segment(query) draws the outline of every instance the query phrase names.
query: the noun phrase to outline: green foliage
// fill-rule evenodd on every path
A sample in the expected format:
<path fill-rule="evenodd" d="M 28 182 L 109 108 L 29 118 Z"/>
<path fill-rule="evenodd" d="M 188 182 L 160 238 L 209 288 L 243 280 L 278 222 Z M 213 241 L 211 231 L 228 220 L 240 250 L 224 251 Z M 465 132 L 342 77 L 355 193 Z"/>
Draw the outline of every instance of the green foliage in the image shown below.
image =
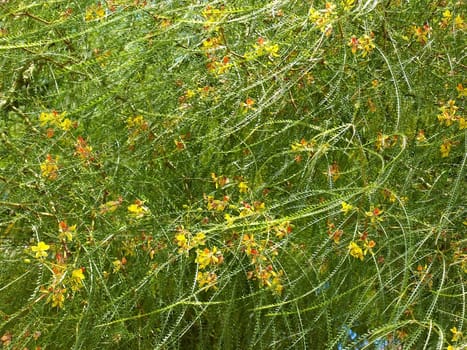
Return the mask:
<path fill-rule="evenodd" d="M 308 349 L 462 349 L 465 343 L 465 278 L 467 269 L 465 173 L 466 161 L 464 51 L 466 26 L 461 1 L 245 1 L 36 1 L 0 0 L 0 275 L 0 337 L 4 349 Z"/>

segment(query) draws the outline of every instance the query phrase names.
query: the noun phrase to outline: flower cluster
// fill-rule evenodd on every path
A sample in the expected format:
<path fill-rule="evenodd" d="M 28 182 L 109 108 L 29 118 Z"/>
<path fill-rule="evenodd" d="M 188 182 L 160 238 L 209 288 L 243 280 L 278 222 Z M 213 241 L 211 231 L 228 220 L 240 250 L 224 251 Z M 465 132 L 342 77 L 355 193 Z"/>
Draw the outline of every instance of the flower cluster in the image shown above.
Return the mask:
<path fill-rule="evenodd" d="M 375 147 L 377 151 L 381 151 L 385 149 L 390 148 L 396 145 L 399 139 L 398 135 L 391 135 L 393 136 L 382 134 L 384 133 L 379 132 L 377 135 L 376 141 L 375 143 Z"/>
<path fill-rule="evenodd" d="M 374 254 L 372 249 L 376 246 L 376 242 L 372 240 L 368 240 L 368 235 L 365 231 L 362 235 L 361 233 L 360 239 L 361 245 L 354 241 L 351 241 L 348 247 L 349 253 L 352 257 L 359 259 L 363 262 L 365 256 L 369 253 L 373 255 Z"/>
<path fill-rule="evenodd" d="M 365 212 L 365 216 L 370 219 L 371 223 L 374 224 L 377 222 L 383 221 L 383 216 L 382 218 L 383 211 L 377 207 L 375 207 L 371 206 L 370 210 Z"/>
<path fill-rule="evenodd" d="M 177 232 L 175 236 L 175 242 L 179 248 L 178 252 L 181 254 L 188 254 L 191 249 L 196 248 L 200 246 L 204 246 L 206 237 L 203 232 L 199 232 L 194 235 L 189 231 L 182 226 L 177 227 Z"/>
<path fill-rule="evenodd" d="M 452 30 L 464 30 L 466 27 L 464 20 L 460 14 L 453 18 L 453 15 L 449 9 L 446 9 L 442 14 L 442 15 L 441 19 L 439 23 L 439 27 L 443 29 L 452 28 Z"/>
<path fill-rule="evenodd" d="M 351 36 L 350 41 L 349 39 L 348 46 L 352 48 L 351 49 L 352 53 L 355 54 L 359 51 L 361 52 L 361 57 L 365 57 L 370 53 L 372 52 L 375 47 L 375 45 L 373 41 L 374 37 L 374 33 L 370 31 L 370 34 L 365 34 L 362 36 L 358 38 L 355 35 Z"/>
<path fill-rule="evenodd" d="M 427 22 L 422 26 L 413 26 L 412 29 L 413 36 L 420 44 L 424 45 L 428 42 L 428 38 L 430 37 L 432 30 L 432 29 Z"/>
<path fill-rule="evenodd" d="M 204 29 L 207 30 L 218 31 L 220 27 L 219 26 L 220 23 L 226 18 L 228 14 L 227 11 L 223 5 L 219 8 L 215 8 L 209 5 L 202 11 L 202 15 L 204 19 L 203 26 L 204 24 Z"/>
<path fill-rule="evenodd" d="M 126 123 L 127 128 L 129 132 L 129 136 L 128 143 L 132 149 L 135 145 L 135 141 L 139 135 L 149 130 L 149 123 L 145 120 L 143 116 L 139 115 L 127 118 Z"/>
<path fill-rule="evenodd" d="M 220 23 L 227 17 L 228 14 L 224 6 L 219 8 L 215 8 L 208 6 L 202 11 L 202 15 L 205 20 L 204 23 L 204 29 L 210 32 L 210 36 L 203 40 L 201 48 L 207 59 L 207 70 L 215 76 L 223 75 L 228 72 L 233 65 L 232 60 L 232 56 L 227 54 L 216 55 L 216 52 L 222 49 L 228 50 L 224 30 Z"/>
<path fill-rule="evenodd" d="M 48 127 L 47 132 L 47 137 L 52 137 L 55 131 L 54 128 L 57 128 L 64 131 L 68 131 L 72 129 L 77 127 L 77 123 L 65 117 L 66 112 L 60 113 L 54 110 L 51 112 L 43 112 L 39 115 L 39 119 L 41 127 Z"/>
<path fill-rule="evenodd" d="M 117 210 L 117 209 L 122 203 L 124 198 L 120 197 L 118 199 L 113 201 L 109 201 L 100 205 L 99 209 L 99 213 L 102 214 L 111 213 Z"/>
<path fill-rule="evenodd" d="M 40 165 L 41 173 L 42 177 L 47 178 L 45 179 L 53 180 L 57 179 L 59 167 L 58 166 L 58 161 L 59 157 L 57 156 L 54 158 L 52 155 L 48 154 L 45 161 Z"/>
<path fill-rule="evenodd" d="M 70 226 L 65 222 L 67 221 L 61 221 L 59 224 L 59 233 L 58 237 L 61 241 L 66 242 L 66 241 L 70 242 L 73 241 L 74 234 L 75 236 L 76 234 L 76 225 L 72 225 Z"/>
<path fill-rule="evenodd" d="M 460 130 L 466 129 L 466 123 L 465 118 L 457 114 L 457 110 L 460 108 L 455 105 L 455 100 L 452 99 L 438 109 L 442 112 L 436 117 L 442 126 L 443 124 L 448 127 L 452 125 L 453 123 L 457 122 Z"/>
<path fill-rule="evenodd" d="M 51 304 L 53 308 L 63 309 L 66 298 L 71 296 L 66 292 L 68 291 L 67 284 L 73 292 L 77 292 L 83 288 L 85 277 L 84 273 L 85 271 L 84 267 L 76 268 L 72 269 L 71 274 L 69 272 L 66 265 L 62 263 L 54 264 L 53 270 L 52 268 L 53 278 L 51 284 L 47 287 L 42 286 L 40 290 L 43 296 L 47 298 L 46 302 Z"/>
<path fill-rule="evenodd" d="M 140 219 L 146 215 L 150 213 L 150 212 L 149 208 L 144 205 L 144 201 L 142 201 L 138 199 L 136 199 L 133 204 L 129 205 L 127 209 L 131 217 L 136 219 Z"/>
<path fill-rule="evenodd" d="M 215 273 L 215 268 L 222 263 L 224 259 L 221 251 L 215 246 L 211 249 L 207 248 L 201 249 L 197 249 L 196 252 L 197 255 L 195 261 L 198 265 L 199 270 L 196 279 L 201 289 L 205 286 L 206 290 L 210 288 L 216 289 L 218 287 L 216 285 L 218 277 L 216 271 Z M 211 268 L 208 272 L 204 270 L 209 267 Z"/>
<path fill-rule="evenodd" d="M 78 135 L 75 146 L 75 153 L 74 153 L 83 163 L 88 164 L 92 161 L 94 160 L 94 158 L 92 154 L 92 147 L 88 145 L 86 140 L 82 137 Z"/>
<path fill-rule="evenodd" d="M 284 288 L 281 280 L 283 275 L 283 270 L 275 271 L 271 262 L 272 258 L 278 254 L 273 242 L 268 239 L 264 239 L 257 242 L 253 234 L 244 234 L 242 238 L 242 249 L 249 258 L 253 269 L 247 272 L 247 278 L 250 279 L 258 280 L 260 287 L 264 287 L 268 288 L 277 294 L 281 294 Z M 276 232 L 281 230 L 283 228 L 277 228 Z"/>
<path fill-rule="evenodd" d="M 294 142 L 291 146 L 291 151 L 296 154 L 294 158 L 297 163 L 299 163 L 302 161 L 302 157 L 301 153 L 303 152 L 307 152 L 309 154 L 309 158 L 313 156 L 317 150 L 316 145 L 316 141 L 314 140 L 307 141 L 307 140 L 303 138 L 298 142 Z"/>
<path fill-rule="evenodd" d="M 39 259 L 44 258 L 46 258 L 48 255 L 47 251 L 50 249 L 50 245 L 47 244 L 42 241 L 41 241 L 36 245 L 31 247 L 31 251 L 35 253 L 35 257 Z"/>
<path fill-rule="evenodd" d="M 315 8 L 311 7 L 309 11 L 309 18 L 311 22 L 313 22 L 318 29 L 327 36 L 331 36 L 333 29 L 333 22 L 335 22 L 337 18 L 336 8 L 335 4 L 326 1 L 325 8 L 320 10 L 316 10 Z M 349 6 L 351 5 L 349 1 L 347 1 Z"/>
<path fill-rule="evenodd" d="M 257 59 L 264 56 L 269 58 L 271 60 L 280 56 L 279 53 L 279 44 L 274 44 L 262 37 L 258 37 L 256 44 L 253 45 L 253 50 L 249 51 L 244 54 L 244 58 L 247 60 L 252 60 Z"/>
<path fill-rule="evenodd" d="M 328 220 L 327 225 L 327 235 L 332 239 L 335 244 L 339 244 L 340 242 L 340 240 L 344 232 L 341 228 L 336 228 L 336 227 L 335 223 L 330 220 Z"/>
<path fill-rule="evenodd" d="M 86 22 L 103 19 L 106 15 L 106 11 L 100 2 L 98 4 L 94 4 L 86 8 L 85 19 Z"/>

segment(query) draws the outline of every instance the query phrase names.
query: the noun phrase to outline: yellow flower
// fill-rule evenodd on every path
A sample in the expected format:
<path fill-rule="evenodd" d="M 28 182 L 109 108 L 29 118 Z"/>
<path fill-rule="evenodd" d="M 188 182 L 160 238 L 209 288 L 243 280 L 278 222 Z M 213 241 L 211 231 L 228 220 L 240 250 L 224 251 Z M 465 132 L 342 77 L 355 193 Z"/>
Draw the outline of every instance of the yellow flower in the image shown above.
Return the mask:
<path fill-rule="evenodd" d="M 100 208 L 100 214 L 111 213 L 115 211 L 122 203 L 124 198 L 120 197 L 115 201 L 110 201 L 100 205 L 99 210 Z"/>
<path fill-rule="evenodd" d="M 203 245 L 205 244 L 205 240 L 206 236 L 203 232 L 200 232 L 196 234 L 192 241 L 192 246 L 194 247 L 199 245 Z"/>
<path fill-rule="evenodd" d="M 68 289 L 63 288 L 63 289 L 58 288 L 54 290 L 51 298 L 52 303 L 52 307 L 57 307 L 61 309 L 64 307 L 65 294 L 67 290 Z"/>
<path fill-rule="evenodd" d="M 267 44 L 264 46 L 264 50 L 269 54 L 269 57 L 279 57 L 278 50 L 279 52 L 279 48 L 278 44 Z"/>
<path fill-rule="evenodd" d="M 376 245 L 376 243 L 372 240 L 369 241 L 365 240 L 364 243 L 364 250 L 363 254 L 366 255 L 369 251 L 373 256 L 373 252 L 372 250 Z"/>
<path fill-rule="evenodd" d="M 355 0 L 344 0 L 343 2 L 342 0 L 342 5 L 345 11 L 350 11 L 353 6 L 354 6 Z"/>
<path fill-rule="evenodd" d="M 364 257 L 363 251 L 360 246 L 356 243 L 352 241 L 348 246 L 349 252 L 350 255 L 363 261 Z"/>
<path fill-rule="evenodd" d="M 376 208 L 372 207 L 371 206 L 370 211 L 365 212 L 365 215 L 370 218 L 371 223 L 374 223 L 378 221 L 383 221 L 383 219 L 381 216 L 383 212 L 383 210 L 380 210 L 377 206 Z"/>
<path fill-rule="evenodd" d="M 416 141 L 419 143 L 422 143 L 426 141 L 426 138 L 424 130 L 419 130 L 419 131 L 416 137 Z"/>
<path fill-rule="evenodd" d="M 459 130 L 463 130 L 466 129 L 466 122 L 465 118 L 461 117 L 458 120 L 459 126 Z"/>
<path fill-rule="evenodd" d="M 209 288 L 218 289 L 215 285 L 218 277 L 216 273 L 212 272 L 207 272 L 199 271 L 197 276 L 196 278 L 198 283 L 201 288 L 205 285 L 207 286 L 206 289 L 207 291 Z"/>
<path fill-rule="evenodd" d="M 450 330 L 453 335 L 452 340 L 450 341 L 456 342 L 462 339 L 464 334 L 455 327 L 454 327 L 450 329 Z"/>
<path fill-rule="evenodd" d="M 345 202 L 342 202 L 342 207 L 341 211 L 346 215 L 351 211 L 354 209 L 354 205 L 353 207 L 352 205 Z"/>
<path fill-rule="evenodd" d="M 442 28 L 447 28 L 449 25 L 452 18 L 452 15 L 449 9 L 447 9 L 443 12 L 443 16 L 439 25 Z"/>
<path fill-rule="evenodd" d="M 55 180 L 58 176 L 58 164 L 57 166 L 58 159 L 58 155 L 55 159 L 49 154 L 48 154 L 45 161 L 40 165 L 41 173 L 42 177 L 47 178 L 50 180 Z"/>
<path fill-rule="evenodd" d="M 452 142 L 446 139 L 440 147 L 441 157 L 444 158 L 448 157 L 452 147 Z"/>
<path fill-rule="evenodd" d="M 100 3 L 97 5 L 92 5 L 86 8 L 85 21 L 91 21 L 96 19 L 100 19 L 104 17 L 105 17 L 105 10 Z"/>
<path fill-rule="evenodd" d="M 366 35 L 364 35 L 358 39 L 359 43 L 359 47 L 362 51 L 363 49 L 362 56 L 363 57 L 365 57 L 375 48 L 375 44 L 373 42 L 373 33 L 370 33 L 370 35 L 364 34 Z"/>
<path fill-rule="evenodd" d="M 135 200 L 135 203 L 130 205 L 127 209 L 132 217 L 138 219 L 144 217 L 148 212 L 149 214 L 149 208 L 143 205 L 144 201 L 139 200 Z"/>
<path fill-rule="evenodd" d="M 126 122 L 127 124 L 127 128 L 130 129 L 139 128 L 144 130 L 147 129 L 148 125 L 148 124 L 145 120 L 141 115 L 137 115 L 139 116 L 129 117 Z"/>
<path fill-rule="evenodd" d="M 50 246 L 46 244 L 42 241 L 40 241 L 36 246 L 32 246 L 31 249 L 34 252 L 36 252 L 35 258 L 40 258 L 47 257 L 47 255 L 48 255 L 46 251 L 49 250 Z"/>
<path fill-rule="evenodd" d="M 220 250 L 218 253 L 217 247 L 213 246 L 212 250 L 206 248 L 203 250 L 198 249 L 197 252 L 197 256 L 195 260 L 195 262 L 199 264 L 199 268 L 202 269 L 206 268 L 209 265 L 214 265 L 222 263 L 223 259 Z"/>
<path fill-rule="evenodd" d="M 464 29 L 465 25 L 463 18 L 459 14 L 455 17 L 454 21 L 454 25 L 456 29 Z"/>
<path fill-rule="evenodd" d="M 177 244 L 181 249 L 182 250 L 186 248 L 187 248 L 187 238 L 184 233 L 180 233 L 175 236 L 175 240 Z"/>
<path fill-rule="evenodd" d="M 248 187 L 247 183 L 242 181 L 238 184 L 239 192 L 242 193 L 247 193 L 248 189 Z"/>
<path fill-rule="evenodd" d="M 444 122 L 446 126 L 450 126 L 456 120 L 457 120 L 458 116 L 456 116 L 456 112 L 458 108 L 455 104 L 455 100 L 449 100 L 446 104 L 441 107 L 440 108 L 441 113 L 437 117 L 441 125 L 442 125 Z"/>
<path fill-rule="evenodd" d="M 82 268 L 80 268 L 72 271 L 72 287 L 71 287 L 73 291 L 76 291 L 82 288 L 83 286 L 83 281 L 85 278 Z"/>
<path fill-rule="evenodd" d="M 358 48 L 359 48 L 359 40 L 354 34 L 350 39 L 347 45 L 351 47 L 351 51 L 354 55 L 356 53 Z"/>
<path fill-rule="evenodd" d="M 59 224 L 59 238 L 63 240 L 67 239 L 70 243 L 71 242 L 73 238 L 73 234 L 77 233 L 76 232 L 76 225 L 68 226 L 66 222 L 65 221 L 61 221 Z"/>
<path fill-rule="evenodd" d="M 69 131 L 73 126 L 73 122 L 70 119 L 66 118 L 60 122 L 60 128 L 65 131 Z"/>
<path fill-rule="evenodd" d="M 456 89 L 458 92 L 458 96 L 459 98 L 463 97 L 467 97 L 467 88 L 464 88 L 462 83 L 458 83 L 456 87 Z"/>

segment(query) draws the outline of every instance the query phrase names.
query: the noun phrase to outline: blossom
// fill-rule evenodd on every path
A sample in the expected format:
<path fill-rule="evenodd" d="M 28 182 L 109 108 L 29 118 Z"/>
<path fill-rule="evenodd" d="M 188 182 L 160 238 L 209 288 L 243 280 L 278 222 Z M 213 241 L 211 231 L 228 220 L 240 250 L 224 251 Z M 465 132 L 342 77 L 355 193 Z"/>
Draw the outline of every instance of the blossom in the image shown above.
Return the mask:
<path fill-rule="evenodd" d="M 442 126 L 443 122 L 445 125 L 449 127 L 455 121 L 459 118 L 456 114 L 458 108 L 455 104 L 455 100 L 450 99 L 446 104 L 439 108 L 441 112 L 437 117 L 437 118 Z"/>
<path fill-rule="evenodd" d="M 426 140 L 426 138 L 424 130 L 419 130 L 419 131 L 416 137 L 416 141 L 419 143 L 425 142 Z"/>
<path fill-rule="evenodd" d="M 207 272 L 199 271 L 197 275 L 196 279 L 200 287 L 207 286 L 206 289 L 207 291 L 209 288 L 218 289 L 215 285 L 217 281 L 218 277 L 216 273 L 212 272 Z"/>
<path fill-rule="evenodd" d="M 293 228 L 293 227 L 290 222 L 291 221 L 285 221 L 273 227 L 276 236 L 280 239 L 281 239 L 288 235 L 292 232 Z"/>
<path fill-rule="evenodd" d="M 255 105 L 255 100 L 249 97 L 245 100 L 246 101 L 241 103 L 242 112 L 245 113 L 250 110 L 254 110 L 256 108 L 252 107 Z"/>
<path fill-rule="evenodd" d="M 124 268 L 127 262 L 127 261 L 126 257 L 122 257 L 122 259 L 120 260 L 116 259 L 116 260 L 112 262 L 113 268 L 114 266 L 113 271 L 114 273 L 118 272 L 123 268 Z"/>
<path fill-rule="evenodd" d="M 188 241 L 186 236 L 184 233 L 180 233 L 175 236 L 175 241 L 176 243 L 180 248 L 179 252 L 182 252 L 183 250 L 187 250 L 188 246 Z"/>
<path fill-rule="evenodd" d="M 70 119 L 66 118 L 62 120 L 59 125 L 61 129 L 65 131 L 69 131 L 74 125 L 74 124 Z"/>
<path fill-rule="evenodd" d="M 354 54 L 356 54 L 357 50 L 359 47 L 359 42 L 358 38 L 354 35 L 353 34 L 349 41 L 347 45 L 351 47 L 351 52 Z"/>
<path fill-rule="evenodd" d="M 51 112 L 42 112 L 39 117 L 39 120 L 42 127 L 49 126 L 53 127 L 57 127 L 65 131 L 69 131 L 72 128 L 77 126 L 77 123 L 72 121 L 68 118 L 65 118 L 66 112 L 60 113 L 54 110 Z M 53 132 L 48 131 L 48 136 Z"/>
<path fill-rule="evenodd" d="M 58 160 L 58 156 L 54 159 L 52 155 L 48 154 L 45 161 L 40 165 L 41 173 L 42 177 L 46 178 L 50 180 L 55 180 L 58 176 L 58 166 L 57 164 Z"/>
<path fill-rule="evenodd" d="M 95 158 L 92 157 L 92 147 L 88 145 L 86 141 L 83 137 L 79 136 L 77 139 L 75 146 L 75 152 L 74 154 L 79 157 L 82 161 L 91 161 Z"/>
<path fill-rule="evenodd" d="M 383 221 L 383 219 L 381 216 L 381 215 L 383 212 L 383 210 L 381 210 L 377 207 L 375 208 L 371 207 L 369 211 L 365 212 L 366 217 L 369 217 L 371 221 L 371 223 L 374 223 L 378 221 Z"/>
<path fill-rule="evenodd" d="M 85 278 L 83 271 L 84 273 L 84 268 L 73 269 L 71 279 L 72 279 L 71 284 L 72 282 L 72 290 L 75 291 L 76 291 L 82 288 L 83 284 L 83 281 Z"/>
<path fill-rule="evenodd" d="M 202 269 L 206 268 L 209 265 L 216 265 L 222 263 L 223 259 L 222 255 L 220 251 L 218 251 L 216 246 L 214 246 L 211 250 L 207 248 L 206 248 L 202 250 L 198 249 L 197 252 L 197 256 L 195 260 L 195 262 L 199 264 L 199 268 Z"/>
<path fill-rule="evenodd" d="M 238 184 L 239 192 L 242 193 L 247 193 L 249 187 L 248 187 L 247 183 L 242 181 Z"/>
<path fill-rule="evenodd" d="M 221 22 L 226 15 L 226 12 L 223 5 L 220 9 L 214 8 L 208 5 L 202 12 L 202 15 L 205 19 L 204 26 L 204 29 L 217 31 L 219 28 L 218 24 Z"/>
<path fill-rule="evenodd" d="M 76 232 L 76 225 L 68 226 L 66 222 L 65 221 L 61 221 L 59 224 L 59 238 L 63 240 L 67 239 L 70 243 L 71 242 L 73 238 L 73 234 L 77 233 Z"/>
<path fill-rule="evenodd" d="M 431 28 L 427 23 L 422 26 L 423 27 L 413 26 L 412 28 L 414 37 L 415 37 L 418 42 L 422 44 L 426 44 L 431 33 Z"/>
<path fill-rule="evenodd" d="M 342 207 L 341 211 L 346 215 L 355 208 L 354 207 L 354 206 L 343 201 L 342 204 L 341 202 Z"/>
<path fill-rule="evenodd" d="M 51 299 L 50 299 L 52 303 L 52 307 L 56 307 L 62 309 L 64 306 L 65 294 L 67 290 L 66 288 L 57 288 L 53 290 L 53 291 Z"/>
<path fill-rule="evenodd" d="M 103 8 L 101 3 L 96 4 L 98 5 L 92 5 L 86 8 L 85 19 L 86 22 L 90 21 L 95 20 L 101 19 L 105 17 L 105 9 Z"/>
<path fill-rule="evenodd" d="M 206 196 L 205 198 L 207 201 L 207 209 L 210 210 L 214 210 L 220 212 L 224 210 L 227 206 L 230 199 L 229 196 L 224 196 L 222 200 L 216 199 L 212 196 Z"/>
<path fill-rule="evenodd" d="M 208 62 L 207 67 L 209 71 L 215 75 L 221 75 L 227 72 L 232 66 L 230 62 L 230 58 L 228 56 L 224 56 L 221 61 L 217 61 L 215 57 L 212 57 L 210 61 Z"/>
<path fill-rule="evenodd" d="M 450 22 L 452 18 L 451 10 L 447 9 L 443 12 L 441 22 L 440 21 L 439 26 L 442 28 L 446 28 L 448 27 Z"/>
<path fill-rule="evenodd" d="M 467 97 L 467 88 L 464 88 L 462 83 L 458 83 L 456 87 L 456 89 L 458 92 L 458 96 L 459 98 L 463 97 Z"/>
<path fill-rule="evenodd" d="M 138 219 L 144 217 L 148 212 L 149 214 L 149 208 L 143 205 L 144 201 L 139 200 L 137 199 L 136 201 L 127 208 L 130 215 L 131 216 Z"/>
<path fill-rule="evenodd" d="M 352 241 L 352 243 L 351 241 L 348 247 L 350 255 L 363 261 L 364 257 L 363 251 L 360 246 L 356 243 Z"/>
<path fill-rule="evenodd" d="M 218 177 L 215 173 L 211 173 L 211 177 L 213 181 L 215 184 L 216 189 L 220 187 L 222 188 L 223 187 L 229 183 L 230 181 L 228 177 L 224 175 L 219 175 Z"/>
<path fill-rule="evenodd" d="M 120 197 L 115 201 L 109 201 L 105 203 L 100 205 L 99 210 L 100 208 L 100 214 L 110 213 L 115 211 L 122 203 L 124 198 Z"/>
<path fill-rule="evenodd" d="M 362 53 L 362 57 L 366 57 L 375 47 L 375 43 L 374 45 L 373 40 L 374 35 L 371 31 L 370 35 L 368 35 L 366 34 L 359 38 L 359 48 L 363 51 Z"/>
<path fill-rule="evenodd" d="M 440 149 L 441 157 L 444 158 L 448 157 L 452 147 L 452 142 L 449 140 L 444 140 L 444 142 L 440 145 Z"/>
<path fill-rule="evenodd" d="M 263 56 L 267 55 L 271 60 L 279 56 L 278 51 L 279 53 L 279 45 L 277 44 L 273 44 L 267 40 L 260 36 L 257 40 L 257 44 L 254 44 L 253 46 L 255 50 L 254 52 L 250 52 L 245 54 L 245 58 L 249 60 Z"/>
<path fill-rule="evenodd" d="M 455 327 L 454 327 L 450 329 L 450 330 L 453 335 L 451 341 L 456 342 L 462 339 L 464 334 Z"/>
<path fill-rule="evenodd" d="M 372 255 L 373 254 L 372 247 L 373 249 L 376 245 L 376 244 L 373 240 L 367 241 L 365 238 L 364 243 L 364 249 L 363 254 L 366 255 L 369 251 Z"/>
<path fill-rule="evenodd" d="M 312 7 L 309 11 L 309 17 L 310 21 L 314 23 L 317 28 L 328 37 L 332 34 L 333 29 L 332 24 L 337 18 L 336 12 L 334 11 L 336 6 L 330 2 L 326 2 L 325 9 L 317 10 Z"/>
<path fill-rule="evenodd" d="M 355 0 L 344 0 L 343 2 L 342 0 L 342 5 L 344 9 L 344 11 L 350 11 L 353 6 L 354 6 Z"/>
<path fill-rule="evenodd" d="M 40 241 L 36 246 L 32 246 L 31 249 L 32 251 L 36 253 L 35 256 L 36 258 L 40 258 L 47 257 L 47 255 L 48 255 L 46 251 L 51 247 L 42 241 Z"/>
<path fill-rule="evenodd" d="M 128 129 L 132 129 L 139 128 L 144 130 L 148 128 L 148 124 L 145 120 L 141 115 L 136 115 L 138 116 L 130 117 L 126 120 L 127 127 Z"/>

